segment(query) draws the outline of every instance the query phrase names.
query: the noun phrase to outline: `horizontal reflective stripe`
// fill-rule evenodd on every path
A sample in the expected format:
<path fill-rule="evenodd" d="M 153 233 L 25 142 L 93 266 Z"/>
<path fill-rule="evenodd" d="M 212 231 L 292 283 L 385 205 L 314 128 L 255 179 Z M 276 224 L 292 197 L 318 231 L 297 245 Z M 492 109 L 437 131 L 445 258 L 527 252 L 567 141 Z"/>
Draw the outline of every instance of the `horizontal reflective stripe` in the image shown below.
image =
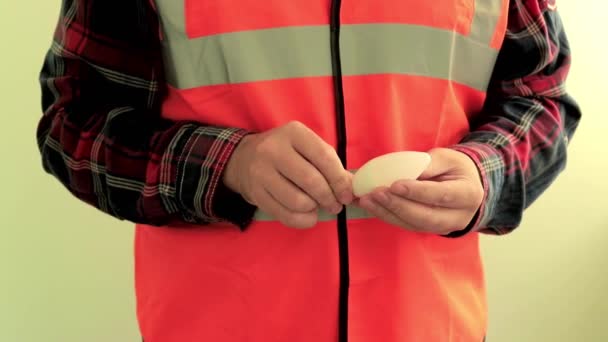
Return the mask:
<path fill-rule="evenodd" d="M 361 208 L 354 206 L 346 206 L 347 219 L 358 219 L 373 218 L 373 216 L 369 214 Z M 259 210 L 254 214 L 254 221 L 265 222 L 273 222 L 277 220 L 270 215 Z M 319 211 L 318 220 L 320 222 L 324 222 L 333 221 L 337 220 L 337 215 L 333 215 L 321 210 Z"/>
<path fill-rule="evenodd" d="M 485 90 L 497 56 L 498 51 L 471 39 L 453 32 L 421 26 L 415 26 L 392 24 L 368 24 L 348 26 L 343 29 L 341 35 L 341 51 L 343 72 L 345 76 L 352 75 L 383 74 L 401 74 L 423 76 L 449 80 L 466 85 L 478 90 Z"/>
<path fill-rule="evenodd" d="M 473 18 L 470 29 L 469 37 L 482 43 L 488 44 L 495 32 L 497 24 L 500 20 L 504 6 L 508 4 L 508 0 L 474 0 L 474 9 Z M 155 0 L 156 6 L 158 10 L 165 32 L 170 39 L 177 35 L 187 36 L 185 0 Z M 284 25 L 276 25 L 279 26 L 303 26 L 297 23 L 307 22 L 311 23 L 315 22 L 314 15 L 315 9 L 312 12 L 300 13 L 296 15 L 297 19 L 289 24 L 286 20 Z M 251 30 L 261 29 L 255 23 L 260 19 L 255 17 L 261 15 L 255 10 L 247 14 L 248 18 L 236 18 L 236 22 L 243 23 L 242 28 L 249 27 L 244 23 L 249 23 Z M 232 6 L 241 6 L 237 4 L 232 5 L 226 4 L 222 5 L 216 4 L 204 6 L 199 1 L 190 6 L 189 11 L 198 8 L 199 12 L 203 7 L 219 9 L 221 8 L 228 9 Z M 200 27 L 205 25 L 214 26 L 213 21 L 203 17 L 202 20 L 206 24 L 194 26 L 199 27 L 194 34 L 205 32 Z M 406 8 L 411 8 L 412 6 L 400 1 L 400 3 L 394 5 L 396 11 L 402 11 Z M 265 16 L 270 14 L 274 17 L 281 16 L 275 11 L 264 11 Z M 293 13 L 286 13 L 285 17 L 289 17 L 294 20 Z M 267 23 L 275 18 L 266 18 L 261 21 Z M 316 5 L 308 5 L 306 9 L 311 10 Z M 380 18 L 375 18 L 377 22 L 383 22 Z M 436 6 L 442 6 L 441 2 L 433 5 Z M 297 8 L 299 4 L 295 4 L 291 8 Z M 254 6 L 252 8 L 259 10 L 260 7 Z M 244 31 L 241 29 L 236 29 L 232 31 Z M 214 31 L 210 27 L 209 32 Z M 384 6 L 391 6 L 389 3 Z M 470 6 L 469 3 L 463 6 Z M 349 24 L 345 22 L 342 24 Z"/>
<path fill-rule="evenodd" d="M 329 43 L 329 29 L 326 25 L 314 26 L 296 26 L 236 32 L 191 39 L 186 35 L 185 0 L 156 0 L 165 35 L 164 48 L 168 82 L 177 88 L 184 89 L 203 86 L 317 76 L 331 76 Z M 376 74 L 409 74 L 450 80 L 484 91 L 498 51 L 489 47 L 502 13 L 502 0 L 474 0 L 474 11 L 470 32 L 466 37 L 451 31 L 417 25 L 385 24 L 343 25 L 341 43 L 344 76 Z"/>
<path fill-rule="evenodd" d="M 325 26 L 304 26 L 240 32 L 193 39 L 189 39 L 185 36 L 173 36 L 165 40 L 165 58 L 168 82 L 177 88 L 184 89 L 204 86 L 305 77 L 331 76 L 332 72 L 329 45 L 329 28 Z M 363 24 L 358 25 L 346 25 L 341 28 L 341 48 L 343 76 L 379 74 L 398 74 L 424 76 L 449 80 L 485 91 L 498 51 L 467 37 L 449 31 L 420 26 L 396 24 Z"/>
<path fill-rule="evenodd" d="M 171 36 L 166 39 L 164 49 L 167 73 L 167 81 L 175 87 L 182 89 L 213 85 L 291 78 L 321 76 L 331 75 L 331 59 L 329 47 L 329 28 L 325 26 L 307 26 L 239 32 L 193 39 L 189 39 L 184 35 Z"/>
<path fill-rule="evenodd" d="M 161 15 L 170 16 L 176 26 L 182 28 L 192 38 L 232 32 L 280 27 L 328 24 L 330 15 L 328 5 L 321 1 L 300 0 L 240 1 L 210 0 L 186 0 L 187 6 L 184 12 L 184 0 L 156 0 Z M 359 0 L 356 4 L 345 4 L 341 10 L 341 24 L 368 23 L 404 23 L 450 29 L 463 33 L 470 32 L 475 12 L 482 15 L 487 13 L 482 9 L 498 0 L 447 0 L 419 1 L 415 0 L 363 1 Z M 247 13 L 236 17 L 235 13 Z"/>

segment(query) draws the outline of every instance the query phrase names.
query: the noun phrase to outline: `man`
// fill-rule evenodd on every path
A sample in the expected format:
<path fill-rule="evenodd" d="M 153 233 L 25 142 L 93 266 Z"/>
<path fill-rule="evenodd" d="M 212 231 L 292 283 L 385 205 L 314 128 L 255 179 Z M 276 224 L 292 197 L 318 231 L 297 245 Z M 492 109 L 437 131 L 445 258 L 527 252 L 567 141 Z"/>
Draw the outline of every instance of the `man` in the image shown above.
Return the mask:
<path fill-rule="evenodd" d="M 524 210 L 545 190 L 565 166 L 567 145 L 580 119 L 579 108 L 563 89 L 570 63 L 569 46 L 553 2 L 544 0 L 341 1 L 337 0 L 246 1 L 210 0 L 65 1 L 53 43 L 41 73 L 44 114 L 37 133 L 45 170 L 59 179 L 76 197 L 113 216 L 136 223 L 135 270 L 139 326 L 145 341 L 483 341 L 487 325 L 485 287 L 478 242 L 480 233 L 507 234 L 520 224 Z M 357 199 L 352 192 L 352 172 L 374 157 L 397 151 L 429 151 L 433 161 L 417 181 L 401 181 Z"/>

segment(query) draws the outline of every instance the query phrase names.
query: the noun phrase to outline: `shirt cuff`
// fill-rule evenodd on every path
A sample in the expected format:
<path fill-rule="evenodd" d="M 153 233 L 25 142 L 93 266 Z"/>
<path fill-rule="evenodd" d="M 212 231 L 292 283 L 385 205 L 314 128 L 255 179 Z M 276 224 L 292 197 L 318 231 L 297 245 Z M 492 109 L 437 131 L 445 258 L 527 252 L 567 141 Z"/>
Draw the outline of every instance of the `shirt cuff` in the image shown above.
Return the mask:
<path fill-rule="evenodd" d="M 504 163 L 500 152 L 495 149 L 490 145 L 476 142 L 464 142 L 451 147 L 452 149 L 465 154 L 474 162 L 477 167 L 482 183 L 484 194 L 480 207 L 468 226 L 463 230 L 454 232 L 446 236 L 449 237 L 462 237 L 470 232 L 495 233 L 488 225 L 492 217 L 500 196 L 500 190 L 504 181 Z"/>
<path fill-rule="evenodd" d="M 183 215 L 184 221 L 197 224 L 207 224 L 221 222 L 229 222 L 244 230 L 251 222 L 255 213 L 256 207 L 244 200 L 242 196 L 229 189 L 223 182 L 223 176 L 227 163 L 235 149 L 245 135 L 251 133 L 247 130 L 232 128 L 223 128 L 192 125 L 176 136 L 172 145 L 174 151 L 179 151 L 175 175 L 175 185 L 177 202 Z"/>

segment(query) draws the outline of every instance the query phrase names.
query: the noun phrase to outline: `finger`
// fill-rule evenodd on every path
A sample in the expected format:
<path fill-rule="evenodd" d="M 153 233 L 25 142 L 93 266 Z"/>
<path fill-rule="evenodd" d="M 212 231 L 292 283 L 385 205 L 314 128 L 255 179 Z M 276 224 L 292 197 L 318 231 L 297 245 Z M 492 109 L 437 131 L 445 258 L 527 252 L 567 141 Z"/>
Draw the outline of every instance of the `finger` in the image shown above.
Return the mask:
<path fill-rule="evenodd" d="M 390 192 L 395 195 L 400 197 L 421 203 L 434 207 L 438 207 L 459 209 L 470 208 L 475 200 L 474 190 L 469 182 L 464 180 L 458 180 L 438 182 L 434 181 L 419 181 L 404 180 L 398 181 L 391 185 Z"/>
<path fill-rule="evenodd" d="M 433 232 L 440 232 L 451 231 L 455 227 L 459 227 L 462 223 L 462 215 L 463 211 L 456 209 L 438 207 L 434 207 L 393 195 L 390 191 L 384 191 L 376 191 L 371 194 L 372 198 L 401 221 L 405 223 L 407 227 L 410 227 L 415 230 Z"/>
<path fill-rule="evenodd" d="M 256 195 L 259 205 L 258 203 L 259 208 L 266 212 L 286 226 L 294 228 L 309 228 L 314 226 L 317 222 L 318 218 L 318 214 L 316 210 L 306 213 L 300 213 L 291 211 L 274 198 L 269 191 L 262 188 L 258 188 L 260 189 Z"/>
<path fill-rule="evenodd" d="M 277 171 L 269 173 L 264 181 L 264 186 L 271 195 L 275 199 L 286 208 L 294 212 L 305 213 L 318 209 L 316 201 L 286 178 Z"/>
<path fill-rule="evenodd" d="M 327 181 L 333 192 L 339 201 L 344 204 L 348 204 L 352 202 L 353 198 L 352 187 L 352 179 L 351 175 L 343 166 L 335 150 L 308 128 L 300 131 L 298 136 L 294 140 L 294 148 L 305 158 L 309 161 L 317 168 Z"/>
<path fill-rule="evenodd" d="M 313 199 L 322 207 L 329 212 L 335 214 L 341 211 L 342 207 L 327 181 L 319 171 L 308 161 L 294 150 L 293 153 L 286 153 L 285 157 L 281 160 L 280 164 L 275 166 L 281 174 L 292 182 Z"/>
<path fill-rule="evenodd" d="M 359 206 L 377 218 L 381 219 L 381 220 L 394 225 L 402 227 L 407 227 L 406 223 L 401 220 L 394 214 L 374 200 L 371 196 L 365 196 L 356 200 L 358 206 Z"/>

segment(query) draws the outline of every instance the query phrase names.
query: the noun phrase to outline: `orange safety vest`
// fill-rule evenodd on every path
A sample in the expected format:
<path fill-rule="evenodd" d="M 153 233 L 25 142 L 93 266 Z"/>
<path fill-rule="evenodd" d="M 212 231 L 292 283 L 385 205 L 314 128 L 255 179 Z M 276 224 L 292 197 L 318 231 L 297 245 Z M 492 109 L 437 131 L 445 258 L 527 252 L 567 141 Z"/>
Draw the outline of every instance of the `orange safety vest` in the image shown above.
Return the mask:
<path fill-rule="evenodd" d="M 375 156 L 397 151 L 422 151 L 458 143 L 469 130 L 469 119 L 481 111 L 491 74 L 506 31 L 508 0 L 357 0 L 278 0 L 256 1 L 234 0 L 155 0 L 163 30 L 163 49 L 169 93 L 163 105 L 163 116 L 176 120 L 196 120 L 206 124 L 263 131 L 297 119 L 335 147 L 347 168 L 356 169 Z M 251 226 L 243 232 L 231 225 L 219 223 L 187 230 L 137 225 L 135 249 L 137 310 L 140 329 L 147 342 L 250 341 L 451 342 L 483 341 L 487 324 L 486 294 L 477 232 L 455 239 L 413 232 L 381 222 L 350 206 L 339 217 L 323 215 L 316 227 L 302 230 L 287 228 L 260 211 Z"/>

